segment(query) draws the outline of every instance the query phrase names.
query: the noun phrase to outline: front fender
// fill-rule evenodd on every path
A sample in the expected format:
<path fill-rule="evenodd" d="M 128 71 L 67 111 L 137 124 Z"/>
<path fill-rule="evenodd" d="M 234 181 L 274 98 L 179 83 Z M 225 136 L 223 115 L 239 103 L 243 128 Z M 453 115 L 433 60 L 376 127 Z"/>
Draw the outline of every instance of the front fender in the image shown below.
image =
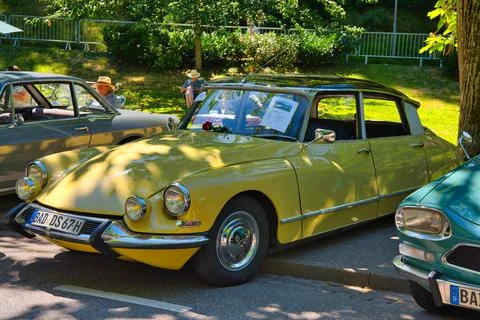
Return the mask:
<path fill-rule="evenodd" d="M 180 220 L 187 221 L 199 221 L 200 225 L 185 227 L 177 226 L 177 220 L 170 218 L 163 207 L 163 190 L 151 198 L 152 208 L 150 215 L 138 222 L 126 221 L 129 228 L 136 232 L 153 233 L 164 233 L 181 234 L 205 232 L 210 230 L 222 209 L 230 199 L 241 193 L 252 191 L 263 193 L 272 203 L 278 220 L 301 215 L 298 191 L 297 179 L 292 165 L 286 159 L 273 159 L 246 163 L 201 172 L 187 177 L 179 182 L 188 188 L 191 198 L 191 206 L 189 210 Z M 278 240 L 283 243 L 301 239 L 301 221 L 280 225 L 278 221 Z"/>

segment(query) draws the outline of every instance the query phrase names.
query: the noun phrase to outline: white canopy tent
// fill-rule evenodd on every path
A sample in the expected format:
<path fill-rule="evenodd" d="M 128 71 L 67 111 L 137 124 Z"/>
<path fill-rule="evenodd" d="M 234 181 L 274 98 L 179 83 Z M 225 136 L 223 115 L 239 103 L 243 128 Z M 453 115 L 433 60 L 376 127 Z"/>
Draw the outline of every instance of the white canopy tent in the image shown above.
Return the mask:
<path fill-rule="evenodd" d="M 22 32 L 23 30 L 9 24 L 2 21 L 0 21 L 0 34 L 6 34 L 18 32 Z"/>

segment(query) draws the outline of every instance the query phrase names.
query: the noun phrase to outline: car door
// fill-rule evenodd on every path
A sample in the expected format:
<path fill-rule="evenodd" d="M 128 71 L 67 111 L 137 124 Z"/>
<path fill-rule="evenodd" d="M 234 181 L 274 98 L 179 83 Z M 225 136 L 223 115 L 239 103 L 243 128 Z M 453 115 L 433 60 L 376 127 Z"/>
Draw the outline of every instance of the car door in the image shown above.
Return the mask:
<path fill-rule="evenodd" d="M 117 112 L 113 108 L 108 106 L 92 92 L 91 88 L 88 88 L 81 83 L 74 84 L 74 89 L 80 116 L 87 124 L 91 133 L 91 146 L 108 145 L 116 144 L 124 138 L 125 132 L 115 130 L 113 126 L 113 119 L 117 116 Z"/>
<path fill-rule="evenodd" d="M 363 103 L 366 137 L 371 147 L 376 172 L 376 176 L 380 199 L 378 216 L 394 212 L 399 202 L 407 195 L 428 182 L 428 174 L 423 142 L 418 136 L 412 134 L 403 108 L 403 101 L 393 96 L 369 93 L 363 93 Z"/>
<path fill-rule="evenodd" d="M 28 163 L 38 158 L 48 154 L 89 146 L 90 140 L 90 133 L 83 119 L 78 116 L 73 104 L 71 83 L 61 82 L 40 82 L 34 83 L 27 83 L 11 84 L 2 94 L 2 99 L 9 102 L 6 111 L 14 121 L 2 126 L 0 136 L 0 165 L 2 169 L 0 175 L 0 190 L 8 190 L 14 187 L 15 181 L 24 175 L 25 168 Z"/>
<path fill-rule="evenodd" d="M 337 94 L 324 94 L 318 97 L 318 101 L 310 117 L 305 136 L 305 146 L 301 155 L 292 160 L 298 179 L 303 218 L 303 236 L 307 237 L 371 219 L 376 216 L 378 196 L 373 162 L 368 141 L 358 138 L 358 130 L 356 118 L 359 108 L 357 95 L 353 93 Z M 321 139 L 315 140 L 315 129 L 323 129 L 334 130 L 337 139 L 332 144 Z"/>

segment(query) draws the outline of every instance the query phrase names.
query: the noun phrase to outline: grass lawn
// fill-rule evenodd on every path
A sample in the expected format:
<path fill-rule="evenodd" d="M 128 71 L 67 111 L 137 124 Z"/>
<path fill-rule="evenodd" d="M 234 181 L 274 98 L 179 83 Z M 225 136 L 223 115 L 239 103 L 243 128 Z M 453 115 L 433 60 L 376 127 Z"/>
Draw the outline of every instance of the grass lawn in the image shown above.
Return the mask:
<path fill-rule="evenodd" d="M 5 69 L 8 65 L 17 64 L 24 70 L 59 73 L 77 76 L 90 81 L 94 81 L 101 75 L 110 75 L 114 82 L 121 82 L 123 86 L 119 93 L 125 95 L 127 99 L 127 107 L 141 109 L 145 111 L 164 113 L 177 113 L 181 116 L 184 112 L 184 100 L 178 89 L 185 79 L 185 70 L 179 70 L 175 72 L 163 73 L 143 67 L 118 65 L 110 60 L 108 54 L 89 53 L 52 48 L 13 47 L 9 45 L 1 45 L 0 50 L 0 68 Z M 422 103 L 419 112 L 423 124 L 445 139 L 455 144 L 458 127 L 459 103 L 459 89 L 458 82 L 443 75 L 441 70 L 438 66 L 398 65 L 376 64 L 365 65 L 358 63 L 351 63 L 326 66 L 319 69 L 300 70 L 299 72 L 359 78 L 375 81 L 403 92 L 413 99 Z M 203 70 L 202 75 L 206 80 L 233 74 L 234 71 L 213 71 Z"/>

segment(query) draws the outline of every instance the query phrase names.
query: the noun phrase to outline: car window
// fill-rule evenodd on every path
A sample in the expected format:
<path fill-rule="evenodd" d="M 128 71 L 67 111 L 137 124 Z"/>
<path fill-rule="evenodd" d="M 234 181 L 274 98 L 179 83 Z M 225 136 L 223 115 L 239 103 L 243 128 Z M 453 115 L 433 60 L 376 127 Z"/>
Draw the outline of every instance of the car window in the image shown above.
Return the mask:
<path fill-rule="evenodd" d="M 15 115 L 22 115 L 24 123 L 53 120 L 75 118 L 69 85 L 64 83 L 37 83 L 35 84 L 29 83 L 22 86 L 22 91 L 25 91 L 28 95 L 28 99 L 22 98 L 25 101 L 17 104 L 14 98 Z M 13 96 L 15 97 L 15 85 Z"/>
<path fill-rule="evenodd" d="M 74 88 L 77 100 L 79 111 L 79 116 L 87 116 L 93 114 L 102 114 L 109 113 L 109 110 L 105 108 L 95 96 L 84 87 L 75 83 Z"/>
<path fill-rule="evenodd" d="M 209 90 L 204 99 L 195 105 L 195 109 L 190 118 L 185 120 L 186 128 L 192 130 L 206 130 L 228 132 L 243 135 L 255 136 L 274 139 L 297 140 L 299 132 L 307 107 L 307 99 L 302 96 L 293 94 L 257 91 L 223 90 Z"/>
<path fill-rule="evenodd" d="M 36 107 L 39 105 L 38 104 L 32 96 L 24 85 L 14 85 L 13 88 L 13 95 L 12 93 L 13 100 L 13 104 L 16 109 L 19 108 L 23 108 Z"/>
<path fill-rule="evenodd" d="M 68 109 L 69 108 L 73 110 L 73 105 L 71 93 L 70 86 L 69 84 L 61 83 L 42 83 L 40 84 L 36 84 L 34 85 L 37 90 L 41 92 L 44 97 L 48 100 L 49 104 L 53 107 Z"/>
<path fill-rule="evenodd" d="M 364 95 L 363 102 L 366 134 L 367 138 L 388 137 L 405 135 L 409 134 L 407 124 L 402 120 L 402 116 L 400 112 L 399 103 L 396 99 L 389 97 Z"/>
<path fill-rule="evenodd" d="M 9 124 L 12 122 L 11 115 L 11 110 L 8 106 L 7 99 L 8 101 L 7 88 L 5 88 L 0 98 L 0 125 L 3 124 Z"/>
<path fill-rule="evenodd" d="M 352 94 L 347 94 L 345 95 L 325 96 L 321 96 L 317 103 L 316 114 L 312 115 L 308 122 L 307 129 L 305 136 L 305 141 L 312 141 L 315 137 L 315 129 L 326 129 L 335 131 L 336 140 L 351 140 L 356 139 L 356 97 Z"/>

